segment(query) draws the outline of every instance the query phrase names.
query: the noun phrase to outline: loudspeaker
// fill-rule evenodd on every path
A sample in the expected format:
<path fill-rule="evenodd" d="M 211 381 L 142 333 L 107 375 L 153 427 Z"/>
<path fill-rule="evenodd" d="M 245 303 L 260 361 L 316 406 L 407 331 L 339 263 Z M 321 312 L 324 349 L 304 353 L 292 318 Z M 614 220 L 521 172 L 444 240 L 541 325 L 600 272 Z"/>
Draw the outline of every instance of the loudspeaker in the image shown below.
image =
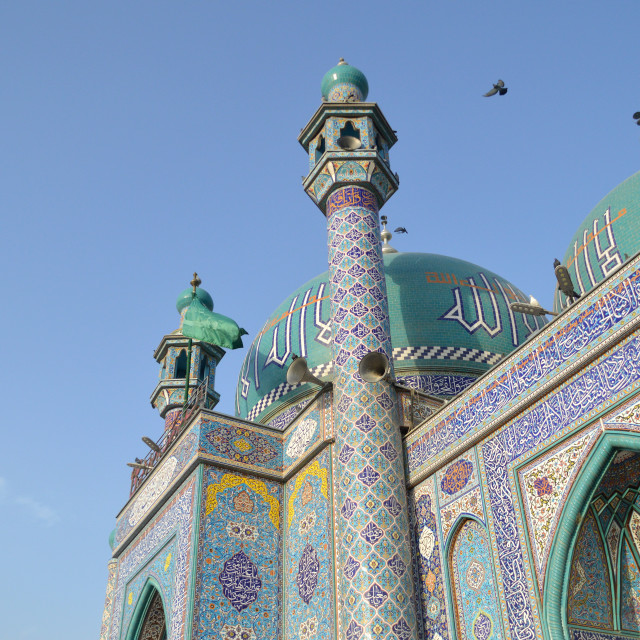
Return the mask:
<path fill-rule="evenodd" d="M 288 368 L 286 376 L 287 382 L 291 385 L 307 382 L 321 386 L 325 384 L 310 372 L 305 358 L 301 357 L 297 357 Z"/>
<path fill-rule="evenodd" d="M 373 383 L 388 378 L 390 371 L 390 366 L 388 358 L 385 354 L 378 352 L 370 352 L 361 359 L 358 369 L 359 374 L 365 382 Z"/>

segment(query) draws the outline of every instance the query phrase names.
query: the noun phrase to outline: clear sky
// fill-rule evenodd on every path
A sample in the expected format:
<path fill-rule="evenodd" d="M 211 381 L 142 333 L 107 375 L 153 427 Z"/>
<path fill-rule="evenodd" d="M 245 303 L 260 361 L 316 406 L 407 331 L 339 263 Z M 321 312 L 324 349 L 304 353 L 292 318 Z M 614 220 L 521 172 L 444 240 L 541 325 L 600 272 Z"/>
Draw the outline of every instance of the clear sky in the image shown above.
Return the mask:
<path fill-rule="evenodd" d="M 640 108 L 637 1 L 471 1 L 362 2 L 82 1 L 0 1 L 0 265 L 4 302 L 1 307 L 3 410 L 0 455 L 0 546 L 0 639 L 97 640 L 104 598 L 109 533 L 129 493 L 129 471 L 124 463 L 147 453 L 140 436 L 159 437 L 163 423 L 148 403 L 159 373 L 152 354 L 163 335 L 178 327 L 175 299 L 197 269 L 218 310 L 248 329 L 247 345 L 276 306 L 295 288 L 327 268 L 325 220 L 300 187 L 308 162 L 295 138 L 319 105 L 321 76 L 342 57 L 368 75 L 371 101 L 377 101 L 399 137 L 390 159 L 401 180 L 400 191 L 384 209 L 392 226 L 405 225 L 410 234 L 393 239 L 398 250 L 441 253 L 469 260 L 497 272 L 550 306 L 554 289 L 553 258 L 562 258 L 573 232 L 605 193 L 640 168 L 640 131 L 630 116 Z M 244 351 L 228 352 L 218 368 L 219 411 L 232 414 L 236 381 Z M 481 97 L 501 77 L 510 91 L 505 97 Z"/>

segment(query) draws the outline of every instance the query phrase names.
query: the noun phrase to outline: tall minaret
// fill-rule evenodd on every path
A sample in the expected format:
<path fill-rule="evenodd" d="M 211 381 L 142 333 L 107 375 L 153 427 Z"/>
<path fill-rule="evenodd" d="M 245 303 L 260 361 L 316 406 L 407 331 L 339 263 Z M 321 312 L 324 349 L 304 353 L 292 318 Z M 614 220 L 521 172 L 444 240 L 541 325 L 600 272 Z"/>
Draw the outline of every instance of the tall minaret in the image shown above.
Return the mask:
<path fill-rule="evenodd" d="M 396 395 L 388 377 L 367 384 L 358 373 L 359 362 L 368 352 L 380 352 L 393 360 L 378 211 L 398 187 L 398 177 L 390 171 L 389 148 L 398 140 L 376 103 L 365 102 L 369 86 L 363 73 L 342 60 L 322 78 L 323 103 L 298 138 L 309 155 L 310 171 L 302 185 L 327 218 L 334 374 L 335 444 L 333 450 L 333 478 L 336 532 L 338 599 L 338 638 L 349 640 L 363 638 L 418 639 L 415 611 L 404 467 Z"/>

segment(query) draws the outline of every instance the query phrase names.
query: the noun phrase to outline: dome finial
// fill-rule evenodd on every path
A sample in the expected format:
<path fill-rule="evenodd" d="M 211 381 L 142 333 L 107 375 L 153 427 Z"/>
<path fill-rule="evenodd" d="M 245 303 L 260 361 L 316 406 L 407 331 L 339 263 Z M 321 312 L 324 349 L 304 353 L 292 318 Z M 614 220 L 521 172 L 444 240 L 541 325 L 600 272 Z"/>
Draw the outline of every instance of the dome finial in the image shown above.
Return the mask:
<path fill-rule="evenodd" d="M 198 276 L 197 272 L 194 272 L 193 277 L 193 278 L 190 282 L 190 284 L 193 288 L 193 294 L 195 297 L 196 293 L 196 288 L 200 285 L 202 281 L 201 280 Z"/>
<path fill-rule="evenodd" d="M 338 64 L 331 69 L 324 75 L 321 86 L 321 92 L 325 101 L 332 102 L 362 102 L 366 100 L 368 93 L 368 82 L 364 74 L 358 69 L 350 65 L 341 57 Z"/>
<path fill-rule="evenodd" d="M 398 253 L 397 249 L 393 248 L 389 243 L 392 237 L 392 233 L 386 229 L 387 221 L 387 216 L 382 214 L 381 219 L 382 228 L 381 233 L 381 238 L 383 242 L 382 247 L 382 253 Z"/>

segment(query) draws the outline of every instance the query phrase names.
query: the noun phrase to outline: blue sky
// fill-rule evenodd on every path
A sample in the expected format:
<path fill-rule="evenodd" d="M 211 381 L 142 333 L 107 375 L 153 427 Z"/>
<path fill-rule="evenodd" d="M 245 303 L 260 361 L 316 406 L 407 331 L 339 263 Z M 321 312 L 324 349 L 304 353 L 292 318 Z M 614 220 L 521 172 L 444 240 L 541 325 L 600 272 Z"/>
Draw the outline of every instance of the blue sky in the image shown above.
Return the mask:
<path fill-rule="evenodd" d="M 637 32 L 639 8 L 636 0 L 505 2 L 449 1 L 343 3 L 179 1 L 127 2 L 0 2 L 1 269 L 5 301 L 0 316 L 4 358 L 0 461 L 0 543 L 4 552 L 0 583 L 0 638 L 74 640 L 98 638 L 109 554 L 107 538 L 129 493 L 128 461 L 145 453 L 141 435 L 160 436 L 163 424 L 148 402 L 159 371 L 151 355 L 163 335 L 177 328 L 176 298 L 197 269 L 219 312 L 234 318 L 254 336 L 273 309 L 295 288 L 326 268 L 326 231 L 322 215 L 300 189 L 308 163 L 295 138 L 320 104 L 320 80 L 341 56 L 368 75 L 371 100 L 377 101 L 400 138 L 390 158 L 401 179 L 400 190 L 384 209 L 392 226 L 405 225 L 410 234 L 393 239 L 398 250 L 442 253 L 472 261 L 502 275 L 550 306 L 554 284 L 552 265 L 586 215 L 606 193 L 639 168 L 640 134 L 630 115 L 640 108 Z M 232 414 L 236 379 L 244 351 L 228 352 L 218 368 L 219 411 Z M 481 98 L 499 77 L 510 89 L 506 98 Z"/>

